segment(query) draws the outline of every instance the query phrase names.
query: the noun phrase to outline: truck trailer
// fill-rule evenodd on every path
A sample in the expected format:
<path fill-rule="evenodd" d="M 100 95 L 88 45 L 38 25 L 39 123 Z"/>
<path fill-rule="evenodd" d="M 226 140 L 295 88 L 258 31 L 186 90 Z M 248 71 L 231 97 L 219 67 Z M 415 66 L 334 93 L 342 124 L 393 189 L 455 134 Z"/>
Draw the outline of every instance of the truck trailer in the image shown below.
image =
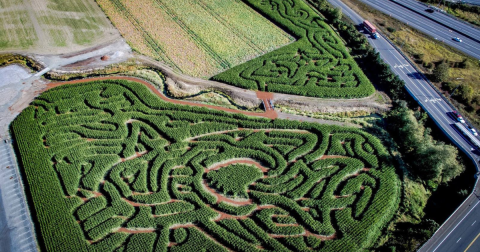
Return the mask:
<path fill-rule="evenodd" d="M 363 24 L 365 28 L 373 37 L 373 38 L 377 39 L 378 37 L 377 31 L 375 27 L 367 20 L 366 19 L 363 23 Z"/>
<path fill-rule="evenodd" d="M 474 145 L 477 149 L 480 148 L 480 141 L 464 126 L 465 125 L 459 122 L 456 122 L 455 125 L 458 130 Z"/>

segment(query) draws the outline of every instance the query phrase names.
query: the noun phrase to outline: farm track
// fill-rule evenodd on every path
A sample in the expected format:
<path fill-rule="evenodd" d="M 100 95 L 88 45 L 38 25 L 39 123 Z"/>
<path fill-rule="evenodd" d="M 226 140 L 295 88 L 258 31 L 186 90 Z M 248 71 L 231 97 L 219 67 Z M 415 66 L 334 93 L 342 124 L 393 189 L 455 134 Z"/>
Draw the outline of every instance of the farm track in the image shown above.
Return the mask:
<path fill-rule="evenodd" d="M 247 90 L 234 86 L 213 80 L 207 80 L 179 73 L 164 63 L 154 60 L 139 54 L 138 59 L 148 64 L 153 65 L 158 68 L 168 77 L 175 81 L 183 82 L 192 85 L 198 85 L 206 88 L 217 87 L 228 90 L 228 91 L 238 93 L 243 93 L 252 99 L 255 91 Z M 369 95 L 371 96 L 361 98 L 339 99 L 333 99 L 301 96 L 297 95 L 276 93 L 274 92 L 265 92 L 263 93 L 273 95 L 273 97 L 264 97 L 267 99 L 274 99 L 289 100 L 295 102 L 304 102 L 318 104 L 325 106 L 325 103 L 334 103 L 337 107 L 346 104 L 357 103 L 361 106 L 371 107 L 375 109 L 387 109 L 389 105 L 380 104 L 375 101 L 375 94 Z"/>
<path fill-rule="evenodd" d="M 62 85 L 84 83 L 93 81 L 104 80 L 126 80 L 138 82 L 143 84 L 148 87 L 151 91 L 163 100 L 169 102 L 176 104 L 192 106 L 203 107 L 233 113 L 240 113 L 245 115 L 252 116 L 263 117 L 271 119 L 276 119 L 278 116 L 275 110 L 269 110 L 266 112 L 261 113 L 244 111 L 216 106 L 191 102 L 172 99 L 167 97 L 159 91 L 150 83 L 141 79 L 133 77 L 128 77 L 118 76 L 116 77 L 102 77 L 90 78 L 78 80 L 52 83 L 48 84 L 46 90 Z"/>

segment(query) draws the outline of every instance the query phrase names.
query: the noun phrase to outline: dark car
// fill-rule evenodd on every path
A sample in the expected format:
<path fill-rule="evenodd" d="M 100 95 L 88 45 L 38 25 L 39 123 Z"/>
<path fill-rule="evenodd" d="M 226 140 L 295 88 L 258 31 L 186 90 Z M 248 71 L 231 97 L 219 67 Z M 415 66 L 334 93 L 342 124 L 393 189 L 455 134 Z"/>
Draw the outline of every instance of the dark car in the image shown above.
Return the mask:
<path fill-rule="evenodd" d="M 430 8 L 428 9 L 425 10 L 425 11 L 430 13 L 434 13 L 434 10 Z"/>

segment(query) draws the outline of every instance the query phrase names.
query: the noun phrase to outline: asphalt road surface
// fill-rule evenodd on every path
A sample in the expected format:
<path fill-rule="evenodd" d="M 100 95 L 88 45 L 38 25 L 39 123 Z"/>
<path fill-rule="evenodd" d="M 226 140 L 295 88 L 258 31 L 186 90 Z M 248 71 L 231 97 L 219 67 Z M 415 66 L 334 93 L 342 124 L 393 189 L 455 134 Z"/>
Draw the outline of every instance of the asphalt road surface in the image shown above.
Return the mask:
<path fill-rule="evenodd" d="M 460 2 L 470 3 L 468 4 L 476 5 L 480 5 L 480 0 L 463 0 Z M 458 1 L 454 1 L 452 2 L 456 2 Z M 480 251 L 479 249 L 478 251 Z"/>
<path fill-rule="evenodd" d="M 377 39 L 373 39 L 369 34 L 368 39 L 372 46 L 376 48 L 383 60 L 390 65 L 392 69 L 399 77 L 405 81 L 407 90 L 413 97 L 426 111 L 429 115 L 446 135 L 463 151 L 472 159 L 477 171 L 479 170 L 477 161 L 480 153 L 474 150 L 469 140 L 465 139 L 462 134 L 458 132 L 454 126 L 455 120 L 449 113 L 453 110 L 442 98 L 405 59 L 388 41 L 381 36 Z M 465 201 L 439 229 L 435 234 L 419 251 L 463 251 L 471 244 L 469 251 L 480 251 L 474 249 L 480 246 L 480 240 L 477 236 L 480 230 L 480 208 L 479 200 L 473 193 Z M 331 4 L 342 9 L 343 13 L 357 24 L 361 24 L 364 19 L 339 0 L 328 0 Z M 476 192 L 480 192 L 480 186 L 478 182 L 475 187 Z"/>
<path fill-rule="evenodd" d="M 472 34 L 473 39 L 466 36 L 441 24 L 415 12 L 405 8 L 393 1 L 387 0 L 359 0 L 366 4 L 400 21 L 405 23 L 414 28 L 436 39 L 437 40 L 455 48 L 475 58 L 480 59 L 480 38 L 476 39 L 475 33 Z M 461 38 L 464 42 L 457 42 L 452 39 L 455 37 Z M 401 2 L 405 0 L 397 0 Z M 463 26 L 467 26 L 461 22 Z M 432 13 L 435 14 L 442 14 L 440 13 Z"/>
<path fill-rule="evenodd" d="M 446 14 L 436 11 L 432 13 L 426 12 L 428 5 L 415 0 L 386 0 L 387 2 L 396 3 L 398 7 L 402 8 L 406 8 L 417 13 L 418 14 L 435 21 L 440 24 L 458 32 L 462 33 L 462 35 L 470 37 L 480 43 L 480 29 L 470 24 L 465 21 L 461 21 L 451 17 Z"/>
<path fill-rule="evenodd" d="M 418 251 L 421 252 L 441 252 L 460 251 L 458 252 L 466 251 L 471 252 L 476 251 L 480 251 L 480 241 L 479 237 L 480 229 L 480 201 L 477 193 L 478 189 L 476 185 L 476 191 L 467 198 L 464 202 L 437 231 Z"/>
<path fill-rule="evenodd" d="M 9 142 L 5 143 L 4 139 L 0 139 L 0 251 L 3 252 L 33 252 L 38 251 L 32 223 L 27 205 L 26 204 L 15 158 L 13 148 Z"/>

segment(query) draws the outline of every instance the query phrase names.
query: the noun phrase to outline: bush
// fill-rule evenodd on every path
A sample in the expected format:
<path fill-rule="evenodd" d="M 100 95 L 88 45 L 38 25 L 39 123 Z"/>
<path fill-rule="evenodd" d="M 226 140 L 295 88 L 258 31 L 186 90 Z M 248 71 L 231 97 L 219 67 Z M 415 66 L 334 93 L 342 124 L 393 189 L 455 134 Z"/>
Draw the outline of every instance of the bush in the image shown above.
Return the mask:
<path fill-rule="evenodd" d="M 443 82 L 447 80 L 449 75 L 449 69 L 450 67 L 448 63 L 444 61 L 437 65 L 433 71 L 432 78 L 433 81 L 438 82 Z"/>

